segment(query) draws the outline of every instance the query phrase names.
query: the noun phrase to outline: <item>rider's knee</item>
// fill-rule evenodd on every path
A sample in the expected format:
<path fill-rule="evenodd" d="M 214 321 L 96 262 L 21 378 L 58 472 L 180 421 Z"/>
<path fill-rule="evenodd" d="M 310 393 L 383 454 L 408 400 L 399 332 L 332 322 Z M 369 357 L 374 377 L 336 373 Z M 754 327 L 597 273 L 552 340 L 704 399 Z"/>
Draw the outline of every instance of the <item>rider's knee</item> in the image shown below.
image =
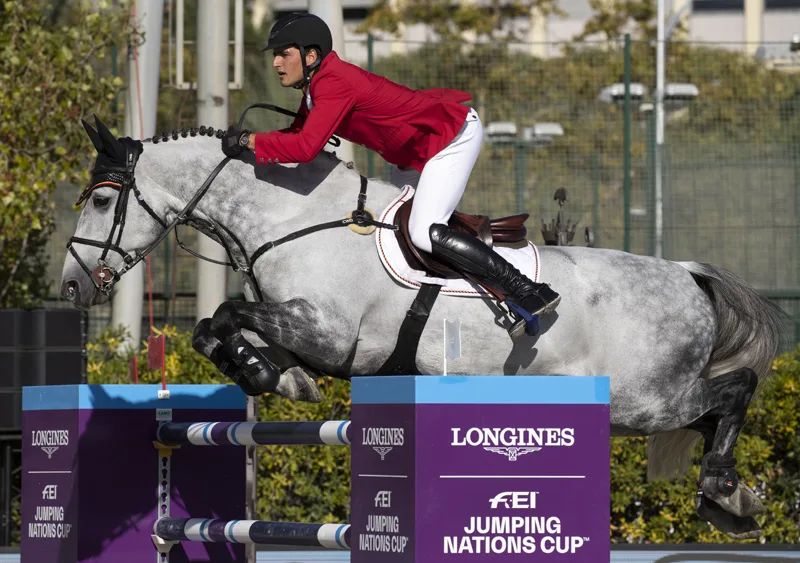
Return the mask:
<path fill-rule="evenodd" d="M 429 226 L 429 236 L 430 240 L 434 243 L 441 243 L 443 238 L 444 238 L 448 229 L 447 225 L 436 223 Z"/>
<path fill-rule="evenodd" d="M 432 250 L 431 240 L 429 232 L 430 225 L 417 224 L 413 225 L 409 221 L 409 237 L 414 245 L 418 248 L 426 252 L 430 253 Z"/>
<path fill-rule="evenodd" d="M 433 223 L 423 226 L 417 226 L 417 228 L 412 228 L 409 224 L 409 236 L 412 242 L 416 247 L 429 253 L 432 253 L 432 244 L 441 243 L 443 239 L 447 236 L 448 226 L 440 223 Z"/>

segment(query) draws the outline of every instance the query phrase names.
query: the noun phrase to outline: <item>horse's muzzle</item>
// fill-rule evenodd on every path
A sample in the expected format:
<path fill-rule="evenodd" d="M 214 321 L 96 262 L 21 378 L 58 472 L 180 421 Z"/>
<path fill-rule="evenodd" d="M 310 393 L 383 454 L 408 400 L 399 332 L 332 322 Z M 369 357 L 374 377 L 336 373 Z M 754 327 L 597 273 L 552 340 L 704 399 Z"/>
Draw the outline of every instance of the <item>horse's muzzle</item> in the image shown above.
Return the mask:
<path fill-rule="evenodd" d="M 92 286 L 87 287 L 77 279 L 68 279 L 61 284 L 61 293 L 62 297 L 69 301 L 75 307 L 80 310 L 87 310 L 93 305 L 99 302 L 98 297 L 101 297 L 100 293 L 92 291 Z"/>

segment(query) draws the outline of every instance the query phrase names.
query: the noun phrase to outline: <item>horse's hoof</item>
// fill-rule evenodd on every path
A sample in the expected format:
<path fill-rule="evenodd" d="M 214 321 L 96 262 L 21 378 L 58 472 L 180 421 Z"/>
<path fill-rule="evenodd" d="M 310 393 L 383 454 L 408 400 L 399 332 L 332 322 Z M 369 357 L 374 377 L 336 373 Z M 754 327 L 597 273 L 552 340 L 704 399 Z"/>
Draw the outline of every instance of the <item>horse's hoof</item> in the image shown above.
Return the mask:
<path fill-rule="evenodd" d="M 727 512 L 716 502 L 701 495 L 697 508 L 697 514 L 703 519 L 729 537 L 737 540 L 754 539 L 761 536 L 761 530 L 755 519 L 751 516 L 741 517 Z"/>
<path fill-rule="evenodd" d="M 275 390 L 275 393 L 292 401 L 319 403 L 322 401 L 322 396 L 316 383 L 300 366 L 293 366 L 282 373 L 278 385 Z"/>
<path fill-rule="evenodd" d="M 751 488 L 740 481 L 737 481 L 737 487 L 732 493 L 728 492 L 726 488 L 720 488 L 717 477 L 706 477 L 703 481 L 702 491 L 704 496 L 718 505 L 722 510 L 736 516 L 742 517 L 746 517 L 764 513 L 766 510 L 762 502 Z"/>

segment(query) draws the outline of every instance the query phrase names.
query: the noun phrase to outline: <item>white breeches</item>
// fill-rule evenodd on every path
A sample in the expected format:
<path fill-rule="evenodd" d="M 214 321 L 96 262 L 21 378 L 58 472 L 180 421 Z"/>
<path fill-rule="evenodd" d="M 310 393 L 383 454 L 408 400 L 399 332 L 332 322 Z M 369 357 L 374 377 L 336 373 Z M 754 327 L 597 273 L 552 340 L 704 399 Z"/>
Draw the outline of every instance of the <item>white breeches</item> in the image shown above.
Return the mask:
<path fill-rule="evenodd" d="M 446 224 L 461 198 L 481 149 L 484 135 L 483 127 L 477 113 L 471 109 L 459 134 L 443 149 L 425 164 L 417 184 L 411 213 L 409 219 L 410 238 L 414 245 L 426 252 L 431 253 L 431 243 L 429 233 L 430 226 L 435 223 Z"/>

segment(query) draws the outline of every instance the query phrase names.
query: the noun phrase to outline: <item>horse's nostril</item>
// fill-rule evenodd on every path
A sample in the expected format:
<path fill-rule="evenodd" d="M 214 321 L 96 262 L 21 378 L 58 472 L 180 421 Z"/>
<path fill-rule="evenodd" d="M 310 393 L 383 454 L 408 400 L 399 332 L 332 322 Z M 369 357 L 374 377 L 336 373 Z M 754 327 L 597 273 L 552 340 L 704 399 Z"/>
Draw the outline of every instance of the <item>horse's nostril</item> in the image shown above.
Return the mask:
<path fill-rule="evenodd" d="M 77 298 L 78 294 L 78 284 L 75 280 L 71 280 L 66 282 L 63 286 L 62 290 L 62 294 L 67 300 L 73 301 Z"/>

